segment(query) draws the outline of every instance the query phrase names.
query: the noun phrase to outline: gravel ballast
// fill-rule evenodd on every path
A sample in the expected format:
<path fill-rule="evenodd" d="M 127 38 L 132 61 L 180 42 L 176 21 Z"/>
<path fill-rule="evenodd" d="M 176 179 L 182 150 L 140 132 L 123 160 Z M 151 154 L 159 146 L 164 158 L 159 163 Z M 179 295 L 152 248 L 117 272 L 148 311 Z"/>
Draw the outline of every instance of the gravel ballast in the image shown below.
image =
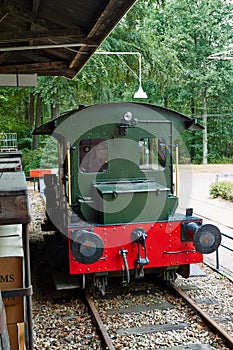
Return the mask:
<path fill-rule="evenodd" d="M 32 222 L 29 226 L 30 238 L 32 280 L 34 294 L 32 298 L 33 306 L 33 326 L 34 350 L 70 349 L 102 349 L 101 342 L 80 294 L 78 290 L 68 291 L 55 291 L 44 247 L 43 233 L 40 226 L 44 218 L 44 204 L 37 191 L 29 190 L 32 208 Z M 153 289 L 153 296 L 150 292 L 150 284 L 148 288 L 148 293 L 136 298 L 130 290 L 142 287 L 143 283 L 141 280 L 137 288 L 135 284 L 130 285 L 128 295 L 118 296 L 112 299 L 96 297 L 97 302 L 107 329 L 113 338 L 114 346 L 118 349 L 128 350 L 147 349 L 163 349 L 170 346 L 176 346 L 195 343 L 209 344 L 210 349 L 227 349 L 217 336 L 206 330 L 198 316 L 192 312 L 189 317 L 185 310 L 185 305 L 181 302 L 180 307 L 162 311 L 152 310 L 148 313 L 117 314 L 111 315 L 107 311 L 112 308 L 125 308 L 139 304 L 148 305 L 166 300 L 164 295 Z M 177 280 L 177 285 L 183 287 L 189 296 L 199 303 L 201 307 L 217 320 L 222 320 L 222 325 L 233 338 L 233 284 L 228 280 L 201 263 L 200 267 L 208 274 L 204 277 L 194 277 L 186 280 L 180 277 Z M 119 335 L 119 329 L 125 329 L 153 323 L 157 324 L 176 323 L 183 322 L 189 324 L 185 331 L 173 331 L 136 335 Z"/>

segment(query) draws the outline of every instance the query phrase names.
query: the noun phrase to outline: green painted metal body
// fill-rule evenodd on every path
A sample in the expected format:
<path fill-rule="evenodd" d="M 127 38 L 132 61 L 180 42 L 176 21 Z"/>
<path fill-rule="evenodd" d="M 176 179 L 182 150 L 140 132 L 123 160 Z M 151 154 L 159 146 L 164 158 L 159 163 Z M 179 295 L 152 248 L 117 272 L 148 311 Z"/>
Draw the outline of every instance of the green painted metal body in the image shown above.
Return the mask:
<path fill-rule="evenodd" d="M 100 183 L 95 185 L 102 200 L 99 221 L 108 224 L 123 222 L 144 222 L 151 221 L 155 221 L 167 217 L 169 209 L 168 206 L 168 195 L 169 189 L 155 182 L 151 181 L 124 182 L 120 181 L 121 182 Z"/>
<path fill-rule="evenodd" d="M 137 108 L 134 110 L 126 108 L 123 111 L 122 108 L 114 108 L 114 120 L 110 120 L 113 112 L 108 108 L 104 108 L 100 115 L 104 119 L 104 123 L 100 122 L 100 125 L 87 131 L 80 136 L 74 144 L 74 149 L 71 154 L 72 191 L 72 203 L 78 203 L 78 212 L 82 214 L 87 221 L 102 224 L 111 224 L 133 222 L 144 222 L 162 220 L 167 220 L 169 215 L 173 212 L 178 202 L 171 193 L 172 176 L 171 169 L 171 161 L 169 149 L 167 150 L 166 167 L 161 170 L 141 170 L 139 166 L 139 150 L 138 143 L 143 138 L 160 136 L 164 138 L 167 145 L 172 145 L 172 126 L 170 121 L 157 115 L 157 122 L 154 114 L 149 111 L 144 111 L 139 114 Z M 107 168 L 106 172 L 92 173 L 82 172 L 78 164 L 80 164 L 79 145 L 81 141 L 95 139 L 107 140 L 108 151 Z M 129 110 L 140 122 L 135 125 L 127 127 L 126 135 L 121 135 L 120 125 L 123 114 Z M 100 121 L 100 116 L 97 111 L 96 119 Z M 140 123 L 144 120 L 151 120 L 152 122 Z"/>
<path fill-rule="evenodd" d="M 142 222 L 162 220 L 167 220 L 169 213 L 169 195 L 171 188 L 170 156 L 167 157 L 167 165 L 164 170 L 158 171 L 152 170 L 142 171 L 139 166 L 139 153 L 138 146 L 139 140 L 143 137 L 153 137 L 156 132 L 162 133 L 158 130 L 158 125 L 154 124 L 154 134 L 148 131 L 135 126 L 128 128 L 127 135 L 123 136 L 119 134 L 119 123 L 117 124 L 109 124 L 95 128 L 82 135 L 74 144 L 75 150 L 72 151 L 71 166 L 73 176 L 72 185 L 72 203 L 77 201 L 80 206 L 79 212 L 84 216 L 87 221 L 103 224 L 109 224 L 133 222 Z M 106 139 L 108 148 L 107 170 L 105 172 L 93 173 L 82 172 L 76 164 L 80 164 L 79 151 L 79 145 L 81 141 L 88 139 Z M 167 124 L 163 125 L 160 122 L 159 129 L 167 128 Z M 167 139 L 167 145 L 171 141 Z M 75 181 L 78 177 L 79 181 Z"/>

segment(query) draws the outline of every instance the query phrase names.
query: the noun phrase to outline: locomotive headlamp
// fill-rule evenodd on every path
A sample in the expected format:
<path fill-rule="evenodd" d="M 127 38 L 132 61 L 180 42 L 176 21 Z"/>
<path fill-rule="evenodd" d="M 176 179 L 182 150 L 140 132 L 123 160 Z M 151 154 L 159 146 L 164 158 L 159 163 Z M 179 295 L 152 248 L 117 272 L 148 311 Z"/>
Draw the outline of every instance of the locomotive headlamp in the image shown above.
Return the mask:
<path fill-rule="evenodd" d="M 84 229 L 80 230 L 73 230 L 71 234 L 71 248 L 74 259 L 83 264 L 90 264 L 94 263 L 99 260 L 103 253 L 104 247 L 101 237 L 91 231 L 90 231 Z"/>
<path fill-rule="evenodd" d="M 125 113 L 124 112 L 123 119 L 125 122 L 129 122 L 133 119 L 133 115 L 132 112 L 129 111 Z"/>
<path fill-rule="evenodd" d="M 201 253 L 205 254 L 209 254 L 215 251 L 219 246 L 221 242 L 221 233 L 219 229 L 215 226 L 210 224 L 206 224 L 206 225 L 201 226 L 196 232 L 194 236 L 194 244 L 196 249 Z"/>
<path fill-rule="evenodd" d="M 119 127 L 119 131 L 120 135 L 125 136 L 128 134 L 128 127 L 132 127 L 133 125 L 133 116 L 132 112 L 128 111 L 124 113 L 122 119 L 121 118 L 121 123 Z"/>
<path fill-rule="evenodd" d="M 184 241 L 188 242 L 189 241 L 193 241 L 195 247 L 198 252 L 205 254 L 209 254 L 215 251 L 219 246 L 221 242 L 221 233 L 217 227 L 213 225 L 209 224 L 203 225 L 203 226 L 198 222 L 189 222 L 187 223 L 183 223 L 182 230 L 182 236 L 181 240 Z"/>

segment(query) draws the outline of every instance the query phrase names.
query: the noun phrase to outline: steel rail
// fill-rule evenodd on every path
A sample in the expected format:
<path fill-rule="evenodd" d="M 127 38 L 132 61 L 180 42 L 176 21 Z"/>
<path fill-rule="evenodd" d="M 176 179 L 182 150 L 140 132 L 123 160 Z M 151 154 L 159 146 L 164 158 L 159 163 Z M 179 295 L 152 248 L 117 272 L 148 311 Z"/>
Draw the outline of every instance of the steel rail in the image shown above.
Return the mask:
<path fill-rule="evenodd" d="M 103 323 L 100 316 L 98 311 L 89 293 L 85 289 L 84 294 L 85 298 L 92 313 L 97 324 L 102 338 L 108 350 L 115 350 L 115 348 L 113 345 L 112 341 L 107 332 L 106 328 Z"/>
<path fill-rule="evenodd" d="M 229 348 L 233 350 L 233 338 L 218 324 L 212 319 L 211 319 L 209 315 L 198 306 L 182 289 L 174 285 L 171 286 L 171 287 L 173 291 L 174 291 L 188 303 L 198 314 L 207 325 L 208 325 L 209 329 L 218 334 Z"/>

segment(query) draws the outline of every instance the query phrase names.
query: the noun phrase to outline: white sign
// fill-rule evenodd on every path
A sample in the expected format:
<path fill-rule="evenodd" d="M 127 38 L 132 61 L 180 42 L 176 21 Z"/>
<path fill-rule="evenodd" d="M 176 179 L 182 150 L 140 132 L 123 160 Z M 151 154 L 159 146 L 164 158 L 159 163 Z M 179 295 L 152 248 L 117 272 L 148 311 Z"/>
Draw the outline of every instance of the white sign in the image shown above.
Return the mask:
<path fill-rule="evenodd" d="M 0 86 L 5 87 L 36 87 L 37 85 L 37 74 L 0 74 Z"/>

